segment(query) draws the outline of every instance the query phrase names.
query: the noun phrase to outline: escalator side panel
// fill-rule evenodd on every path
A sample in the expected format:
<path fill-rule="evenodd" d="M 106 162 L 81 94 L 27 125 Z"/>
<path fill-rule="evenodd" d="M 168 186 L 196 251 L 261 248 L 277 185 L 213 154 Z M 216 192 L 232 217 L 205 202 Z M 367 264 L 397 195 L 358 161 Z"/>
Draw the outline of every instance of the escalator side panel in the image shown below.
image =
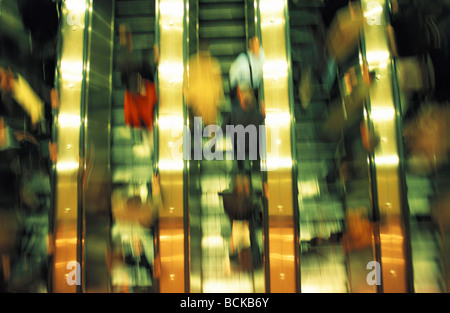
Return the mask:
<path fill-rule="evenodd" d="M 408 231 L 408 221 L 405 215 L 407 208 L 404 207 L 402 183 L 400 171 L 400 158 L 398 140 L 397 115 L 394 99 L 393 81 L 391 69 L 391 58 L 386 30 L 386 1 L 381 0 L 373 1 L 362 0 L 361 5 L 365 13 L 377 5 L 381 9 L 374 13 L 380 15 L 371 17 L 373 21 L 379 21 L 379 23 L 368 22 L 364 23 L 364 28 L 366 56 L 370 71 L 375 71 L 377 75 L 377 82 L 370 90 L 371 117 L 375 131 L 385 140 L 381 140 L 380 146 L 375 152 L 374 158 L 376 165 L 376 178 L 380 219 L 380 244 L 382 280 L 382 290 L 387 293 L 412 292 L 410 267 L 411 263 L 408 247 L 410 238 Z"/>
<path fill-rule="evenodd" d="M 79 249 L 82 243 L 80 239 L 79 225 L 81 225 L 81 203 L 79 195 L 79 183 L 78 174 L 80 164 L 79 160 L 81 136 L 81 109 L 83 102 L 85 75 L 84 69 L 87 50 L 86 43 L 88 32 L 85 22 L 88 9 L 77 11 L 70 11 L 64 6 L 62 21 L 67 21 L 69 16 L 78 21 L 79 25 L 70 25 L 66 23 L 61 24 L 62 42 L 60 59 L 58 64 L 61 75 L 59 85 L 60 106 L 57 129 L 58 151 L 58 160 L 56 166 L 56 177 L 55 204 L 53 238 L 55 248 L 53 258 L 52 292 L 74 293 L 80 290 L 82 282 L 81 273 L 81 255 Z"/>
<path fill-rule="evenodd" d="M 157 2 L 159 21 L 159 35 L 160 60 L 158 72 L 159 102 L 158 131 L 159 152 L 158 163 L 162 196 L 164 207 L 160 213 L 159 234 L 159 256 L 161 265 L 160 288 L 160 293 L 181 293 L 189 291 L 185 275 L 186 268 L 185 259 L 190 253 L 185 249 L 185 241 L 188 234 L 185 232 L 184 187 L 184 172 L 185 164 L 182 153 L 173 149 L 175 143 L 183 139 L 184 114 L 182 89 L 185 57 L 185 24 L 186 6 L 184 0 L 176 0 L 170 1 L 162 0 Z"/>
<path fill-rule="evenodd" d="M 266 58 L 264 68 L 264 98 L 266 110 L 267 144 L 267 179 L 269 192 L 268 207 L 268 228 L 269 252 L 268 259 L 270 271 L 270 292 L 277 293 L 296 293 L 296 258 L 295 247 L 294 218 L 292 184 L 292 169 L 291 120 L 288 73 L 285 15 L 286 8 L 284 1 L 270 0 L 260 0 L 259 5 L 262 44 Z"/>

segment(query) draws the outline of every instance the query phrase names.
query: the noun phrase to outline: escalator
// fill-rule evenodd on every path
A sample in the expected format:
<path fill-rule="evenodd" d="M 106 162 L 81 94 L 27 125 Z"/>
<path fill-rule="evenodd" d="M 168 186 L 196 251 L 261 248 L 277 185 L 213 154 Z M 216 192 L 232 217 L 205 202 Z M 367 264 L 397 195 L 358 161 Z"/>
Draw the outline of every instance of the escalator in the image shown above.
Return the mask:
<path fill-rule="evenodd" d="M 348 292 L 347 260 L 340 245 L 338 240 L 343 231 L 345 222 L 345 199 L 339 178 L 334 177 L 339 160 L 338 143 L 326 143 L 320 138 L 321 132 L 321 126 L 327 117 L 328 106 L 331 97 L 330 92 L 323 87 L 320 80 L 326 60 L 323 54 L 324 34 L 327 30 L 323 24 L 320 9 L 324 7 L 321 1 L 290 1 L 289 6 L 293 75 L 295 87 L 294 98 L 295 102 L 294 109 L 296 121 L 295 129 L 298 176 L 297 180 L 298 190 L 299 221 L 300 235 L 299 241 L 301 249 L 300 262 L 301 292 Z M 302 100 L 304 92 L 311 92 L 310 102 L 306 105 Z M 306 74 L 307 70 L 312 73 L 309 87 L 305 86 Z"/>
<path fill-rule="evenodd" d="M 228 154 L 224 153 L 224 160 L 193 160 L 189 161 L 189 206 L 191 263 L 190 270 L 191 292 L 264 292 L 264 277 L 262 268 L 252 271 L 245 271 L 236 258 L 230 257 L 230 245 L 231 227 L 230 222 L 224 211 L 223 203 L 219 193 L 231 187 L 232 174 L 236 166 L 235 161 L 230 160 Z M 232 0 L 225 3 L 212 0 L 190 1 L 189 48 L 189 55 L 197 53 L 199 42 L 205 40 L 209 43 L 209 49 L 212 56 L 218 59 L 220 64 L 225 98 L 220 107 L 223 120 L 230 111 L 230 104 L 229 69 L 231 64 L 240 53 L 246 51 L 248 39 L 248 28 L 252 21 L 253 3 L 245 0 Z M 252 184 L 255 192 L 261 191 L 260 173 L 253 173 L 252 178 Z M 262 233 L 260 229 L 257 235 L 261 251 L 263 250 Z M 194 125 L 190 119 L 190 125 Z"/>
<path fill-rule="evenodd" d="M 255 10 L 253 1 L 231 0 L 225 3 L 214 0 L 188 1 L 189 23 L 181 33 L 177 27 L 171 28 L 159 21 L 158 14 L 174 14 L 162 1 L 143 0 L 139 1 L 116 0 L 112 7 L 105 5 L 114 15 L 112 24 L 103 23 L 100 7 L 95 7 L 88 53 L 91 72 L 87 71 L 86 98 L 80 113 L 82 124 L 80 154 L 85 157 L 83 169 L 89 168 L 91 159 L 95 167 L 83 188 L 82 203 L 65 204 L 58 196 L 56 223 L 58 227 L 70 220 L 70 230 L 55 228 L 55 241 L 68 243 L 55 252 L 56 270 L 53 277 L 65 277 L 67 260 L 83 262 L 83 287 L 68 287 L 65 280 L 55 278 L 54 291 L 84 292 L 109 290 L 112 285 L 114 291 L 153 292 L 181 291 L 198 293 L 277 292 L 352 292 L 411 291 L 409 284 L 414 277 L 415 291 L 444 291 L 446 270 L 445 256 L 446 234 L 437 231 L 431 220 L 428 199 L 437 196 L 431 180 L 406 173 L 407 195 L 402 188 L 392 193 L 402 183 L 388 177 L 385 172 L 398 174 L 391 169 L 391 158 L 378 154 L 363 156 L 361 175 L 345 181 L 340 177 L 341 161 L 346 152 L 342 134 L 336 142 L 323 141 L 320 125 L 329 117 L 328 112 L 336 95 L 319 80 L 327 61 L 322 54 L 325 30 L 321 20 L 323 1 L 293 0 L 288 2 L 289 34 L 287 49 L 292 71 L 292 98 L 289 103 L 291 110 L 282 109 L 274 114 L 284 96 L 270 84 L 283 75 L 278 72 L 284 64 L 276 53 L 283 50 L 269 33 L 276 19 L 269 18 L 267 3 L 261 0 L 263 12 Z M 179 69 L 171 63 L 172 53 L 178 48 L 182 59 L 197 52 L 201 40 L 208 39 L 211 53 L 220 62 L 225 95 L 221 108 L 222 118 L 230 112 L 229 67 L 238 54 L 246 50 L 249 35 L 254 27 L 261 36 L 268 59 L 264 74 L 268 109 L 267 125 L 277 127 L 292 124 L 278 141 L 285 141 L 293 132 L 292 153 L 287 151 L 286 157 L 278 159 L 279 171 L 266 172 L 270 197 L 264 212 L 265 225 L 255 233 L 260 251 L 264 251 L 264 266 L 248 272 L 230 253 L 231 225 L 225 213 L 220 192 L 230 188 L 235 165 L 231 160 L 185 160 L 181 163 L 162 156 L 158 165 L 161 176 L 165 207 L 160 216 L 160 233 L 149 230 L 141 235 L 141 249 L 146 252 L 129 261 L 125 270 L 133 278 L 128 290 L 114 290 L 114 279 L 104 267 L 106 248 L 116 249 L 116 234 L 110 224 L 110 203 L 101 202 L 117 189 L 142 199 L 150 194 L 155 161 L 145 149 L 141 134 L 126 128 L 123 115 L 124 88 L 117 69 L 107 70 L 117 62 L 105 58 L 102 63 L 102 52 L 111 50 L 117 56 L 119 44 L 118 26 L 122 23 L 129 24 L 133 37 L 133 47 L 137 53 L 152 49 L 157 37 L 169 28 L 180 38 L 181 46 L 174 46 L 171 40 L 161 40 L 161 92 L 174 93 L 173 84 L 181 83 L 179 79 L 165 79 L 166 75 L 180 75 Z M 373 232 L 373 242 L 362 250 L 344 251 L 342 236 L 349 227 L 345 217 L 347 212 L 361 208 L 370 220 L 383 226 Z M 161 146 L 173 144 L 172 127 L 183 120 L 194 126 L 182 103 L 166 96 L 162 114 L 156 122 L 169 137 L 159 136 Z M 372 94 L 364 109 L 366 126 L 379 128 L 387 117 L 378 115 L 377 98 Z M 372 261 L 382 262 L 383 287 L 367 284 L 368 264 Z M 341 82 L 349 68 L 360 66 L 360 59 L 374 48 L 362 41 L 358 55 L 336 73 Z M 308 68 L 313 72 L 311 101 L 306 105 L 302 100 L 302 77 Z M 257 196 L 263 193 L 261 171 L 252 171 L 252 185 Z M 60 137 L 65 147 L 77 146 L 77 137 Z M 78 186 L 60 185 L 56 195 L 64 195 Z M 388 199 L 406 197 L 409 201 L 405 211 L 402 204 Z M 74 159 L 65 163 L 69 165 L 77 164 L 78 151 L 68 149 Z M 409 271 L 408 243 L 411 243 L 413 275 Z M 158 258 L 162 264 L 158 278 L 154 265 Z M 392 141 L 402 140 L 388 134 L 381 143 Z M 400 218 L 410 217 L 409 222 L 396 221 L 397 213 Z M 108 104 L 106 91 L 110 92 L 112 108 Z M 86 39 L 74 31 L 80 43 Z M 103 70 L 99 80 L 96 64 Z M 103 185 L 100 197 L 92 198 Z M 374 69 L 385 75 L 376 65 L 370 63 Z M 356 138 L 355 143 L 361 147 L 361 138 Z M 448 183 L 441 174 L 441 183 Z M 111 31 L 112 42 L 107 42 Z"/>
<path fill-rule="evenodd" d="M 155 40 L 155 1 L 123 1 L 117 0 L 115 4 L 114 61 L 111 127 L 112 131 L 111 150 L 112 155 L 111 164 L 111 195 L 124 193 L 126 198 L 139 197 L 144 204 L 151 195 L 151 186 L 154 167 L 154 152 L 149 147 L 149 142 L 145 140 L 143 130 L 131 128 L 125 124 L 124 111 L 124 100 L 125 88 L 117 65 L 121 47 L 119 30 L 122 24 L 127 26 L 131 32 L 133 55 L 146 57 L 151 64 L 152 53 Z M 155 238 L 153 228 L 143 228 L 139 230 L 128 228 L 117 227 L 117 224 L 111 224 L 111 251 L 121 251 L 126 261 L 124 266 L 118 266 L 118 270 L 112 270 L 111 284 L 114 291 L 123 284 L 120 277 L 129 276 L 128 284 L 131 292 L 152 292 L 157 290 L 157 281 L 154 276 Z M 130 239 L 138 235 L 142 251 L 138 254 Z"/>

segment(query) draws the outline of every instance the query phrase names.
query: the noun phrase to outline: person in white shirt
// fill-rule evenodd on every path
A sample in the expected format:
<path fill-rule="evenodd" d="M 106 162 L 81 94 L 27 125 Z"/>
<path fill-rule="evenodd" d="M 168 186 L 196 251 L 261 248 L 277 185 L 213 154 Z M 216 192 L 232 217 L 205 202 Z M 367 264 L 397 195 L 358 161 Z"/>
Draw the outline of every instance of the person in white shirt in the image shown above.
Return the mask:
<path fill-rule="evenodd" d="M 265 55 L 260 43 L 258 37 L 254 36 L 249 39 L 249 45 L 248 52 L 240 54 L 231 65 L 229 73 L 230 77 L 230 89 L 235 97 L 237 94 L 237 90 L 239 86 L 248 85 L 252 86 L 259 103 L 261 104 L 261 99 L 260 94 L 263 81 L 263 66 L 265 59 Z"/>

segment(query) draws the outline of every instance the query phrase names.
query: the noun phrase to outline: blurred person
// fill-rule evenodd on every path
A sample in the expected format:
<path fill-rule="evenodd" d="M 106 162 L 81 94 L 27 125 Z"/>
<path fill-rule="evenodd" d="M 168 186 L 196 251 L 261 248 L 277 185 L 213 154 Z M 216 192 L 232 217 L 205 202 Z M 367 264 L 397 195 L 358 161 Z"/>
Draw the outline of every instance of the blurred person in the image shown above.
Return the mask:
<path fill-rule="evenodd" d="M 38 125 L 44 121 L 44 102 L 39 97 L 26 80 L 18 73 L 13 73 L 10 69 L 6 69 L 0 66 L 0 92 L 8 95 L 18 104 L 19 104 L 29 117 L 30 119 L 32 128 L 36 129 Z"/>
<path fill-rule="evenodd" d="M 121 51 L 120 52 L 117 65 L 121 74 L 122 81 L 125 86 L 124 110 L 125 124 L 134 130 L 138 130 L 141 132 L 144 145 L 143 150 L 146 154 L 152 155 L 153 149 L 153 134 L 154 112 L 158 99 L 154 77 L 154 72 L 148 51 L 144 51 L 140 54 L 135 52 L 133 49 L 132 34 L 127 25 L 121 24 L 119 27 Z"/>
<path fill-rule="evenodd" d="M 340 80 L 342 85 L 340 96 L 336 99 L 332 100 L 329 106 L 327 117 L 321 126 L 321 131 L 320 135 L 323 141 L 337 141 L 346 130 L 359 129 L 359 125 L 363 119 L 363 113 L 365 102 L 369 94 L 370 89 L 374 82 L 374 73 L 369 73 L 367 66 L 360 67 L 354 66 L 349 68 Z"/>
<path fill-rule="evenodd" d="M 222 194 L 224 205 L 224 209 L 230 221 L 232 232 L 230 239 L 230 259 L 237 258 L 245 270 L 251 270 L 262 265 L 262 257 L 257 240 L 256 233 L 257 228 L 261 227 L 262 223 L 262 214 L 260 205 L 254 193 L 250 180 L 250 176 L 242 173 L 237 173 L 233 176 L 232 185 L 232 190 L 223 192 Z"/>
<path fill-rule="evenodd" d="M 263 71 L 263 66 L 265 59 L 264 51 L 257 36 L 251 36 L 249 40 L 247 53 L 240 53 L 231 65 L 229 73 L 230 79 L 230 86 L 232 106 L 238 102 L 238 90 L 244 86 L 250 86 L 254 91 L 255 97 L 257 100 L 257 105 L 264 116 L 265 112 L 264 103 L 262 99 Z"/>
<path fill-rule="evenodd" d="M 0 209 L 10 213 L 16 218 L 10 221 L 16 228 L 16 234 L 11 234 L 12 244 L 12 248 L 6 256 L 8 260 L 8 276 L 6 282 L 6 287 L 9 292 L 45 292 L 48 272 L 48 243 L 51 203 L 51 189 L 49 169 L 42 161 L 39 149 L 39 144 L 33 140 L 25 138 L 19 141 L 19 147 L 9 147 L 0 153 L 4 163 L 1 169 L 1 175 L 3 179 L 7 179 L 8 188 L 2 188 L 1 193 Z"/>
<path fill-rule="evenodd" d="M 357 53 L 357 49 L 364 23 L 364 18 L 362 10 L 359 3 L 352 1 L 339 0 L 337 1 L 325 1 L 325 5 L 322 10 L 322 18 L 325 25 L 324 46 L 323 57 L 324 61 L 321 67 L 321 72 L 317 74 L 321 93 L 330 94 L 334 97 L 337 84 L 336 82 L 338 69 L 346 66 L 347 62 Z M 313 80 L 313 75 L 316 75 L 309 66 L 306 66 L 301 73 L 301 79 L 298 88 L 303 110 L 308 107 L 314 93 L 318 87 L 312 85 Z"/>
<path fill-rule="evenodd" d="M 348 253 L 352 251 L 356 251 L 371 247 L 375 243 L 374 232 L 375 227 L 377 227 L 377 223 L 371 222 L 366 215 L 366 208 L 359 208 L 357 209 L 351 209 L 347 211 L 345 217 L 346 225 L 346 229 L 342 237 L 342 241 L 344 252 Z"/>
<path fill-rule="evenodd" d="M 152 58 L 148 49 L 145 49 L 139 52 L 134 49 L 133 43 L 132 32 L 127 24 L 120 24 L 119 27 L 120 49 L 116 65 L 121 74 L 122 83 L 124 84 L 127 89 L 131 89 L 129 75 L 136 72 L 140 73 L 143 79 L 154 82 L 155 66 L 159 60 L 159 54 L 156 44 L 153 48 L 153 58 Z"/>
<path fill-rule="evenodd" d="M 159 211 L 163 207 L 159 182 L 159 176 L 154 175 L 152 179 L 151 194 L 147 199 L 143 199 L 139 196 L 128 196 L 125 190 L 117 189 L 113 192 L 112 199 L 112 208 L 113 224 L 111 232 L 113 243 L 113 253 L 110 257 L 114 264 L 110 271 L 114 274 L 114 279 L 117 284 L 126 282 L 129 288 L 135 287 L 136 288 L 152 286 L 153 275 L 158 273 L 157 264 L 154 264 L 155 258 L 155 254 L 153 244 L 153 230 L 159 215 Z M 118 260 L 118 249 L 121 251 L 122 264 Z M 116 289 L 122 286 L 115 286 Z"/>
<path fill-rule="evenodd" d="M 233 136 L 232 139 L 235 159 L 237 162 L 238 170 L 243 171 L 245 170 L 245 164 L 246 160 L 253 161 L 254 167 L 258 168 L 260 157 L 260 138 L 263 134 L 260 133 L 259 126 L 264 125 L 264 116 L 257 104 L 257 100 L 254 91 L 250 85 L 241 84 L 237 91 L 238 102 L 233 105 L 229 116 L 224 121 L 222 126 L 223 132 L 229 136 Z M 227 133 L 227 125 L 234 126 L 242 125 L 245 129 L 248 126 L 255 126 L 256 133 L 254 139 L 251 135 L 251 132 L 245 133 L 244 142 L 240 141 L 237 133 L 231 134 Z"/>
<path fill-rule="evenodd" d="M 449 126 L 450 116 L 450 108 L 447 103 L 446 106 L 434 104 L 429 104 L 421 108 L 416 118 L 406 124 L 403 133 L 407 153 L 409 157 L 408 161 L 410 169 L 415 173 L 424 174 L 438 171 L 443 165 L 447 164 L 449 160 L 450 144 L 450 130 Z"/>
<path fill-rule="evenodd" d="M 256 126 L 257 136 L 256 142 L 251 142 L 249 133 L 245 135 L 245 147 L 239 146 L 236 134 L 233 139 L 234 149 L 237 161 L 238 170 L 244 170 L 245 160 L 239 160 L 238 151 L 245 151 L 246 156 L 251 152 L 256 152 L 256 156 L 251 156 L 254 166 L 259 167 L 259 138 L 261 135 L 259 132 L 259 125 L 264 125 L 265 111 L 264 102 L 262 98 L 263 76 L 263 66 L 265 59 L 264 51 L 257 36 L 254 35 L 249 38 L 248 52 L 239 54 L 237 58 L 232 63 L 229 71 L 231 110 L 230 115 L 225 118 L 222 125 L 223 132 L 230 136 L 231 134 L 226 133 L 226 126 L 231 125 L 235 126 L 242 125 L 245 127 L 252 125 Z"/>
<path fill-rule="evenodd" d="M 8 132 L 15 135 L 10 136 L 8 141 L 10 145 L 14 146 L 13 141 L 24 141 L 37 143 L 40 147 L 42 157 L 46 158 L 50 161 L 56 162 L 56 144 L 51 141 L 53 122 L 52 117 L 53 111 L 59 109 L 59 99 L 58 92 L 53 88 L 48 87 L 46 84 L 34 77 L 31 83 L 20 73 L 4 67 L 0 66 L 0 115 L 4 117 L 4 123 L 7 127 Z"/>
<path fill-rule="evenodd" d="M 129 75 L 130 89 L 125 90 L 124 106 L 125 124 L 133 129 L 142 131 L 141 132 L 145 150 L 151 155 L 153 151 L 153 134 L 154 112 L 155 106 L 157 102 L 157 93 L 155 84 L 143 78 L 140 73 L 136 72 Z"/>
<path fill-rule="evenodd" d="M 220 103 L 224 96 L 221 71 L 219 61 L 210 54 L 208 41 L 202 40 L 199 48 L 199 52 L 193 55 L 189 59 L 189 72 L 185 71 L 184 86 L 184 94 L 187 106 L 194 117 L 202 117 L 204 125 L 218 125 L 218 115 Z"/>

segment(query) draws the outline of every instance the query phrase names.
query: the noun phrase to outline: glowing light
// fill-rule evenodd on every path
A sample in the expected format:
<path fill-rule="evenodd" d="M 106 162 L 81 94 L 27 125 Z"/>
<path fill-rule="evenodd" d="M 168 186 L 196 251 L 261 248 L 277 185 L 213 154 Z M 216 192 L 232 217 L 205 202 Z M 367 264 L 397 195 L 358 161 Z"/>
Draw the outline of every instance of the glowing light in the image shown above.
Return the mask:
<path fill-rule="evenodd" d="M 160 79 L 163 80 L 163 79 L 170 82 L 168 83 L 179 83 L 183 81 L 184 69 L 183 64 L 180 62 L 170 62 L 166 61 L 161 63 L 159 66 L 159 71 Z"/>
<path fill-rule="evenodd" d="M 182 128 L 184 124 L 184 120 L 182 116 L 176 115 L 161 115 L 163 116 L 159 116 L 159 118 L 157 122 L 160 129 L 163 130 L 168 130 L 176 128 L 182 129 Z"/>
<path fill-rule="evenodd" d="M 65 6 L 67 9 L 68 10 L 74 13 L 84 13 L 86 9 L 86 1 L 84 0 L 66 0 L 65 2 Z"/>
<path fill-rule="evenodd" d="M 284 60 L 274 60 L 270 61 L 266 61 L 263 66 L 263 74 L 265 79 L 268 79 L 277 80 L 281 78 L 286 78 L 288 74 L 288 63 Z"/>
<path fill-rule="evenodd" d="M 366 58 L 370 68 L 378 67 L 379 68 L 386 68 L 390 60 L 390 55 L 389 51 L 385 50 L 387 51 L 376 51 L 370 52 L 370 51 L 366 53 Z"/>
<path fill-rule="evenodd" d="M 184 164 L 183 160 L 160 160 L 158 164 L 158 168 L 163 171 L 172 171 L 170 170 L 178 171 L 182 170 L 184 168 Z"/>
<path fill-rule="evenodd" d="M 367 18 L 373 18 L 382 13 L 383 12 L 383 8 L 378 4 L 376 4 L 374 5 L 364 13 L 364 17 Z"/>
<path fill-rule="evenodd" d="M 211 249 L 212 248 L 218 248 L 223 249 L 225 242 L 222 236 L 206 236 L 202 238 L 202 247 Z"/>
<path fill-rule="evenodd" d="M 71 172 L 75 171 L 79 169 L 79 162 L 77 161 L 66 161 L 62 162 L 57 162 L 56 167 L 57 171 L 60 172 Z"/>
<path fill-rule="evenodd" d="M 60 114 L 58 117 L 58 122 L 61 128 L 62 127 L 71 127 L 78 128 L 81 124 L 81 119 L 79 115 L 64 114 Z"/>
<path fill-rule="evenodd" d="M 62 60 L 61 63 L 61 71 L 63 79 L 67 80 L 71 82 L 81 82 L 82 78 L 83 78 L 82 74 L 83 70 L 83 62 L 81 61 L 76 61 Z"/>
<path fill-rule="evenodd" d="M 184 14 L 184 5 L 183 1 L 171 0 L 167 0 L 160 3 L 159 2 L 161 18 L 163 17 L 171 19 L 175 19 L 179 20 L 183 18 Z"/>
<path fill-rule="evenodd" d="M 393 108 L 389 108 L 385 107 L 387 108 L 373 108 L 370 113 L 373 121 L 376 122 L 385 122 L 394 120 L 396 113 L 395 109 Z"/>
<path fill-rule="evenodd" d="M 377 165 L 380 166 L 388 166 L 386 167 L 393 166 L 398 166 L 399 164 L 399 157 L 396 155 L 390 155 L 386 156 L 376 156 L 375 159 Z"/>
<path fill-rule="evenodd" d="M 260 10 L 261 14 L 273 16 L 279 14 L 283 13 L 285 6 L 285 2 L 282 0 L 264 0 L 260 1 Z"/>
<path fill-rule="evenodd" d="M 266 112 L 266 117 L 265 121 L 266 125 L 271 126 L 280 126 L 289 125 L 291 121 L 291 114 L 288 112 L 278 112 L 278 109 L 275 114 L 269 111 Z"/>
<path fill-rule="evenodd" d="M 284 168 L 290 168 L 294 165 L 293 164 L 292 158 L 288 157 L 284 158 L 273 157 L 273 158 L 269 156 L 267 159 L 265 166 L 267 171 L 269 171 Z"/>
<path fill-rule="evenodd" d="M 303 181 L 299 183 L 299 189 L 301 193 L 302 198 L 308 197 L 312 197 L 320 194 L 320 190 L 318 181 L 316 178 L 315 180 L 307 181 Z"/>

